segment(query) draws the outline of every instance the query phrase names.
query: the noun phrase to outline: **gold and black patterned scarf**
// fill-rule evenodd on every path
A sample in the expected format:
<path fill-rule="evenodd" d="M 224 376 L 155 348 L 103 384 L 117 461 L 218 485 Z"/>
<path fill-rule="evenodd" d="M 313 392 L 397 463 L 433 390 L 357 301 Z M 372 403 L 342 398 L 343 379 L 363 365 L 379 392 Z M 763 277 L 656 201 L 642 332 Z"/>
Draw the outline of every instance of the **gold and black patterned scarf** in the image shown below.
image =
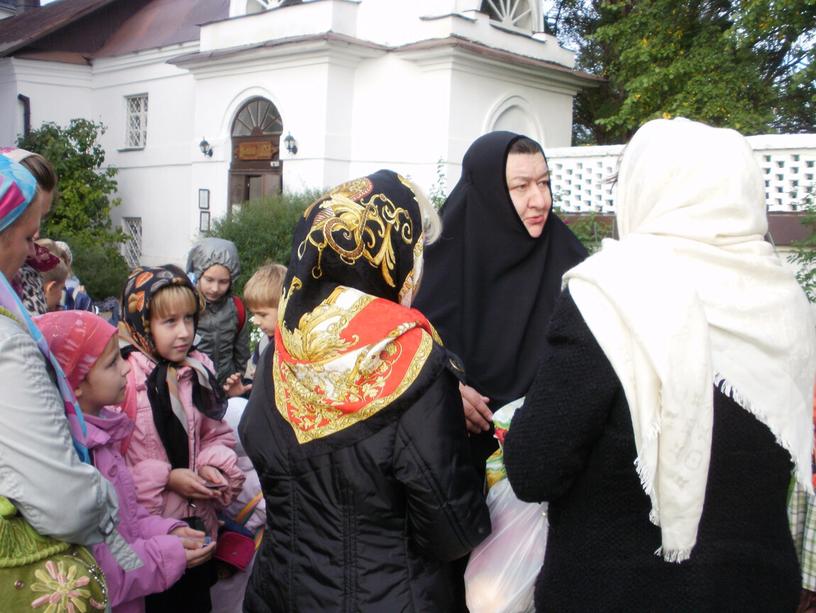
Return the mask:
<path fill-rule="evenodd" d="M 292 256 L 281 303 L 272 370 L 277 410 L 292 428 L 298 443 L 304 444 L 343 432 L 398 403 L 417 381 L 439 337 L 422 313 L 408 307 L 421 269 L 424 232 L 422 214 L 413 189 L 405 179 L 392 171 L 382 170 L 371 175 L 342 184 L 322 196 L 306 210 L 295 231 Z"/>

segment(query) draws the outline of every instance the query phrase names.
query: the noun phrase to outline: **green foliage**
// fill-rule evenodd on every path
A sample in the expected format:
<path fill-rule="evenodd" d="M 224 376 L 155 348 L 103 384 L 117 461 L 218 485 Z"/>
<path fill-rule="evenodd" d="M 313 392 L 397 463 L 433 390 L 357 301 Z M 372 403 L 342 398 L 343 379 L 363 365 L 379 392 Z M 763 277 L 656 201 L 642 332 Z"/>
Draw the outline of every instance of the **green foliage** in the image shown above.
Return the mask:
<path fill-rule="evenodd" d="M 51 213 L 43 223 L 42 234 L 54 238 L 67 234 L 88 236 L 113 242 L 121 242 L 122 236 L 111 228 L 110 211 L 121 202 L 111 196 L 117 191 L 116 168 L 104 166 L 105 152 L 96 139 L 106 131 L 103 125 L 86 119 L 73 119 L 65 129 L 53 123 L 46 123 L 19 140 L 19 147 L 41 154 L 52 163 L 59 178 L 58 191 Z"/>
<path fill-rule="evenodd" d="M 609 238 L 614 236 L 614 225 L 613 216 L 609 215 L 604 215 L 594 212 L 579 214 L 565 214 L 556 210 L 556 213 L 563 219 L 570 229 L 581 242 L 590 254 L 594 253 L 599 249 L 604 238 Z"/>
<path fill-rule="evenodd" d="M 436 170 L 434 182 L 429 193 L 429 199 L 435 209 L 439 210 L 447 198 L 446 187 L 447 182 L 444 159 L 439 158 L 436 164 Z"/>
<path fill-rule="evenodd" d="M 292 237 L 294 228 L 306 207 L 321 194 L 317 191 L 309 191 L 301 193 L 289 193 L 268 197 L 245 203 L 240 209 L 225 217 L 216 221 L 208 235 L 226 239 L 235 243 L 240 255 L 242 272 L 236 283 L 236 292 L 240 294 L 246 282 L 256 269 L 266 262 L 271 261 L 288 265 L 292 246 Z"/>
<path fill-rule="evenodd" d="M 112 227 L 109 211 L 121 202 L 112 196 L 117 191 L 116 168 L 104 165 L 105 153 L 97 138 L 106 131 L 102 124 L 84 119 L 72 119 L 66 128 L 53 123 L 46 123 L 19 140 L 18 146 L 42 155 L 51 162 L 59 178 L 57 190 L 51 212 L 43 221 L 40 235 L 56 240 L 64 240 L 71 247 L 74 259 L 74 270 L 92 297 L 98 299 L 113 295 L 117 296 L 127 275 L 127 265 L 117 249 L 125 237 L 121 231 Z"/>
<path fill-rule="evenodd" d="M 63 235 L 61 239 L 68 243 L 72 250 L 73 260 L 72 268 L 90 296 L 96 300 L 112 296 L 119 298 L 130 270 L 126 261 L 114 246 L 96 242 L 86 236 Z"/>
<path fill-rule="evenodd" d="M 798 269 L 795 276 L 811 302 L 816 302 L 816 199 L 812 185 L 804 201 L 802 209 L 804 213 L 801 222 L 805 226 L 811 229 L 811 234 L 803 240 L 793 244 L 794 252 L 789 258 L 790 262 L 796 264 Z"/>
<path fill-rule="evenodd" d="M 575 143 L 623 143 L 645 121 L 659 117 L 683 116 L 748 133 L 780 131 L 813 131 L 816 127 L 816 51 L 813 41 L 816 31 L 816 0 L 602 0 L 557 0 L 550 21 L 562 42 L 578 47 L 577 67 L 608 79 L 601 87 L 584 91 L 575 100 Z"/>

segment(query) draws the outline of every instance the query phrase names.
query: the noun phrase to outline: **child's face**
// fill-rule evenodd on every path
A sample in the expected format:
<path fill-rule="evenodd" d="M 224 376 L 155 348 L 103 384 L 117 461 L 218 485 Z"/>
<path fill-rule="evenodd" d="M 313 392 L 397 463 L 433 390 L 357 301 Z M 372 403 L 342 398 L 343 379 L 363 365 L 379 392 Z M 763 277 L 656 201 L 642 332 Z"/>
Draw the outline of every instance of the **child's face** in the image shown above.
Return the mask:
<path fill-rule="evenodd" d="M 48 312 L 58 310 L 64 288 L 65 288 L 65 280 L 61 281 L 52 281 L 46 284 L 44 291 Z"/>
<path fill-rule="evenodd" d="M 124 400 L 127 374 L 131 371 L 128 362 L 122 359 L 119 350 L 117 335 L 114 334 L 107 344 L 104 350 L 79 386 L 76 391 L 77 398 L 84 412 L 94 415 L 98 414 L 101 408 L 105 406 L 119 404 Z"/>
<path fill-rule="evenodd" d="M 269 337 L 273 336 L 277 324 L 278 312 L 278 307 L 264 307 L 252 310 L 252 322 L 257 326 Z"/>
<path fill-rule="evenodd" d="M 152 315 L 150 321 L 150 331 L 158 354 L 163 358 L 171 362 L 177 363 L 183 361 L 189 351 L 194 339 L 195 332 L 194 325 L 194 314 L 181 307 L 177 307 L 160 317 Z"/>
<path fill-rule="evenodd" d="M 199 279 L 198 284 L 200 290 L 208 302 L 215 302 L 225 295 L 229 289 L 231 281 L 230 271 L 225 267 L 221 265 L 213 265 L 204 271 Z"/>

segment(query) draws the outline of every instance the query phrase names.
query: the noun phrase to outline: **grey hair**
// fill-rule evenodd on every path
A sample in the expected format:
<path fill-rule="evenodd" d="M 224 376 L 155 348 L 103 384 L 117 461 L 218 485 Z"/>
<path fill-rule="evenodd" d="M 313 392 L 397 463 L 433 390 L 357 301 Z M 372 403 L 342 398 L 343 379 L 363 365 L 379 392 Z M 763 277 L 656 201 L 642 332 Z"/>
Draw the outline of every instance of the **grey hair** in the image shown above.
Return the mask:
<path fill-rule="evenodd" d="M 440 237 L 442 229 L 442 221 L 437 211 L 425 194 L 416 184 L 413 180 L 405 177 L 405 180 L 414 194 L 416 202 L 418 203 L 422 219 L 424 238 L 424 244 L 429 245 L 433 243 Z"/>

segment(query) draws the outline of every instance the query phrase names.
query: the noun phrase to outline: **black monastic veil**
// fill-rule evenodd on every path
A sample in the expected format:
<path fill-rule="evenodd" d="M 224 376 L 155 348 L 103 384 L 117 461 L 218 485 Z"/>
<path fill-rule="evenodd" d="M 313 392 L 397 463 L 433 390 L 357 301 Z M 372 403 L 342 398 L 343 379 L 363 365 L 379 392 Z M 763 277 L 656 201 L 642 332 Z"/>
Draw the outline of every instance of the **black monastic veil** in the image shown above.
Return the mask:
<path fill-rule="evenodd" d="M 525 394 L 537 370 L 548 322 L 556 300 L 560 293 L 562 274 L 586 258 L 586 249 L 561 220 L 551 211 L 541 236 L 531 238 L 515 209 L 506 184 L 505 169 L 509 148 L 522 135 L 500 131 L 486 134 L 475 141 L 465 154 L 461 178 L 442 207 L 443 232 L 440 240 L 426 249 L 424 271 L 419 294 L 414 304 L 436 327 L 447 349 L 458 355 L 464 364 L 467 384 L 489 398 L 492 411 Z M 485 459 L 497 446 L 490 432 L 470 437 L 475 460 L 482 473 Z"/>

